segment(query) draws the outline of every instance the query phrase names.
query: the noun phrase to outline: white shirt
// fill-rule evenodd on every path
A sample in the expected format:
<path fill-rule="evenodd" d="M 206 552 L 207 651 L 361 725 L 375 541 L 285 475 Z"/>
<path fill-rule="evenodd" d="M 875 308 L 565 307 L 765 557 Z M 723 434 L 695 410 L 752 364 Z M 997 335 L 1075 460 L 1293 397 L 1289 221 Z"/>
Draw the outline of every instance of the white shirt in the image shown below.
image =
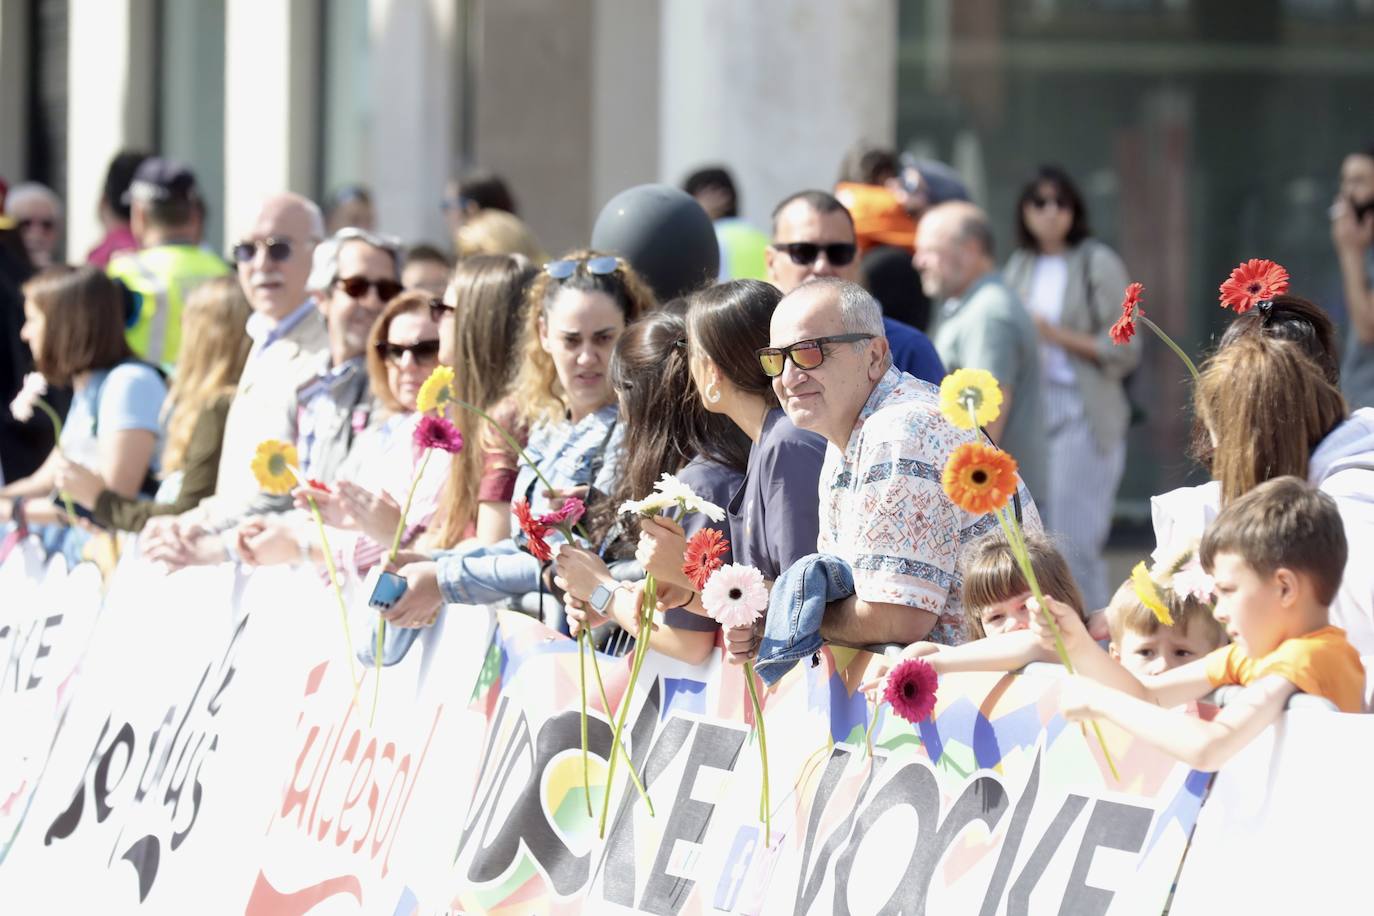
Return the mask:
<path fill-rule="evenodd" d="M 1030 281 L 1026 306 L 1033 316 L 1040 318 L 1056 326 L 1060 323 L 1068 281 L 1068 263 L 1065 255 L 1038 255 L 1035 260 Z M 1042 373 L 1045 380 L 1054 383 L 1072 385 L 1075 379 L 1065 351 L 1059 346 L 1040 342 Z"/>

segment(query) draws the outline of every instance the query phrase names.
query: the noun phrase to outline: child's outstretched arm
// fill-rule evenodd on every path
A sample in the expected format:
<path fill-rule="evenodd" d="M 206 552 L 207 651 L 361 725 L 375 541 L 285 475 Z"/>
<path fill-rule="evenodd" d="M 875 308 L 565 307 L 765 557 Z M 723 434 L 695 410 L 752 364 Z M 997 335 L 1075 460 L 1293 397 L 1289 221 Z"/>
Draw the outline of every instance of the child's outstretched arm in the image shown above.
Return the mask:
<path fill-rule="evenodd" d="M 1072 678 L 1065 686 L 1061 695 L 1061 713 L 1069 720 L 1105 719 L 1198 770 L 1212 772 L 1217 770 L 1277 718 L 1297 687 L 1282 677 L 1270 675 L 1251 683 L 1210 722 L 1182 712 L 1165 709 L 1147 699 L 1141 699 L 1081 677 Z"/>
<path fill-rule="evenodd" d="M 1053 650 L 1046 651 L 1035 633 L 1028 630 L 1021 630 L 987 637 L 955 646 L 943 647 L 926 658 L 939 674 L 962 672 L 1008 672 L 1017 670 L 1032 662 L 1041 661 L 1057 662 L 1058 658 Z"/>

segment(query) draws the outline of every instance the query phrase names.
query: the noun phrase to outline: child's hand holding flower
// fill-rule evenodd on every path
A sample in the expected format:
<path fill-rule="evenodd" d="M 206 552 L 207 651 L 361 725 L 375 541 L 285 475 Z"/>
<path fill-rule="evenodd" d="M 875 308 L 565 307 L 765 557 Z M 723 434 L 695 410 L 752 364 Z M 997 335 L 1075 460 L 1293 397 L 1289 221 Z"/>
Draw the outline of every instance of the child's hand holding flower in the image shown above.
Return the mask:
<path fill-rule="evenodd" d="M 1045 599 L 1046 608 L 1057 626 L 1065 648 L 1070 656 L 1087 643 L 1093 641 L 1083 622 L 1075 610 L 1064 603 L 1047 595 Z M 1029 611 L 1028 619 L 1029 627 L 1035 634 L 1041 646 L 1051 653 L 1056 653 L 1054 632 L 1046 622 L 1036 599 L 1032 596 L 1026 600 L 1026 606 Z"/>
<path fill-rule="evenodd" d="M 1097 707 L 1096 702 L 1105 688 L 1101 684 L 1079 675 L 1072 675 L 1065 679 L 1061 688 L 1059 706 L 1060 713 L 1067 721 L 1078 722 L 1100 718 L 1103 714 Z"/>
<path fill-rule="evenodd" d="M 100 476 L 80 464 L 71 461 L 59 453 L 55 459 L 55 481 L 57 488 L 68 495 L 77 503 L 88 509 L 93 509 L 101 493 L 105 488 L 104 480 Z"/>

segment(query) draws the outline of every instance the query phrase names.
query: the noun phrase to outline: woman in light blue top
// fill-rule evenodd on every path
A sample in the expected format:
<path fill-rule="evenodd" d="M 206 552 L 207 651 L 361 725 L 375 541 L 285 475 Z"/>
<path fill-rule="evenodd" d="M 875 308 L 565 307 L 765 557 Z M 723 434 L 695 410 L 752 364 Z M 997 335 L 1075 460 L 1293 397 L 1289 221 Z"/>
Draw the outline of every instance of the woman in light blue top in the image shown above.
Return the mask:
<path fill-rule="evenodd" d="M 95 268 L 74 269 L 56 268 L 43 273 L 25 285 L 25 322 L 21 335 L 34 353 L 36 366 L 50 385 L 72 385 L 73 397 L 58 446 L 35 473 L 0 489 L 0 520 L 43 527 L 43 538 L 49 549 L 64 549 L 76 557 L 86 536 L 78 529 L 69 528 L 63 504 L 56 492 L 56 478 L 75 463 L 98 474 L 105 488 L 128 498 L 150 491 L 160 439 L 159 416 L 167 390 L 159 371 L 137 360 L 126 342 L 122 320 L 128 291 Z"/>
<path fill-rule="evenodd" d="M 591 505 L 612 490 L 619 462 L 620 429 L 608 365 L 616 342 L 626 325 L 656 305 L 651 291 L 624 259 L 581 250 L 548 264 L 530 288 L 530 308 L 524 333 L 523 358 L 510 394 L 532 420 L 526 453 L 553 490 L 549 492 L 531 467 L 522 465 L 515 483 L 514 500 L 528 500 L 535 515 L 560 507 L 567 495 L 583 495 Z M 443 603 L 481 604 L 510 599 L 540 590 L 543 566 L 513 538 L 463 552 L 443 552 L 433 559 L 407 563 L 398 571 L 407 581 L 407 593 L 383 616 L 398 627 L 422 627 L 433 623 Z M 561 612 L 548 622 L 567 630 Z"/>

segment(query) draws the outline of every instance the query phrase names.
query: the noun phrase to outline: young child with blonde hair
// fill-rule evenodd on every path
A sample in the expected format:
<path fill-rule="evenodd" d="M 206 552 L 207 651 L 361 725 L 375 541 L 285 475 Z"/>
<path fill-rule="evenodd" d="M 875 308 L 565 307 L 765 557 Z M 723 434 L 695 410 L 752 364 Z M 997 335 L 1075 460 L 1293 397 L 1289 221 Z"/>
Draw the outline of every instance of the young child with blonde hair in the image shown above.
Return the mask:
<path fill-rule="evenodd" d="M 1107 609 L 1107 618 L 1110 634 L 1109 655 L 1133 675 L 1153 677 L 1203 657 L 1228 642 L 1224 628 L 1213 616 L 1214 582 L 1201 568 L 1196 547 L 1191 545 L 1150 576 L 1142 568 L 1118 589 Z M 1140 594 L 1141 587 L 1155 589 L 1149 598 L 1164 607 L 1172 623 L 1165 623 Z M 1149 581 L 1148 585 L 1138 580 L 1143 574 Z"/>

